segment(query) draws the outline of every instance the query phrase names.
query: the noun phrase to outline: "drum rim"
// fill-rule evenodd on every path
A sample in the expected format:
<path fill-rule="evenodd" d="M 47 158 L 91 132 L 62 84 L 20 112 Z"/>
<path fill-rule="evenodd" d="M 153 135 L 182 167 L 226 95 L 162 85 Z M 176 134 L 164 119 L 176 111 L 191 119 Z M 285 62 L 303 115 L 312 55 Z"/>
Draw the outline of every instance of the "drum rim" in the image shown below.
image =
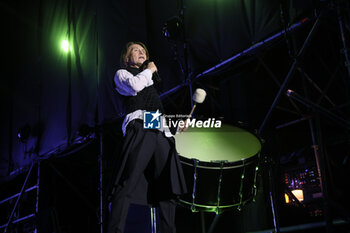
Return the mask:
<path fill-rule="evenodd" d="M 197 166 L 197 167 L 202 168 L 214 169 L 213 168 L 221 169 L 221 167 L 224 169 L 229 169 L 232 167 L 237 167 L 246 166 L 250 164 L 255 162 L 257 160 L 258 163 L 260 155 L 260 150 L 258 153 L 252 156 L 240 160 L 232 161 L 220 160 L 206 161 L 202 161 L 195 158 L 189 158 L 182 156 L 179 153 L 180 161 L 181 163 L 187 165 L 194 166 L 194 161 L 198 161 Z M 222 165 L 221 161 L 222 162 L 224 163 Z M 181 160 L 184 159 L 185 161 Z"/>
<path fill-rule="evenodd" d="M 252 201 L 254 199 L 255 195 L 251 195 L 250 197 L 246 199 L 241 202 L 227 205 L 207 205 L 194 203 L 186 201 L 180 198 L 179 201 L 183 206 L 191 209 L 195 209 L 196 211 L 213 212 L 217 212 L 217 210 L 223 211 L 232 208 L 237 207 L 241 207 Z"/>

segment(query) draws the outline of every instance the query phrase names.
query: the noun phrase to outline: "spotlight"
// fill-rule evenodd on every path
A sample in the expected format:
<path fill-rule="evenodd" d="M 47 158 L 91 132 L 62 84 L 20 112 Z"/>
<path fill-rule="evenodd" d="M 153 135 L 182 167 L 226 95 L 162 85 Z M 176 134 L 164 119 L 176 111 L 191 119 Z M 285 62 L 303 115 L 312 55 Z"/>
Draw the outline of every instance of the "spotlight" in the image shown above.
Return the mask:
<path fill-rule="evenodd" d="M 303 191 L 302 189 L 296 189 L 292 190 L 293 195 L 301 202 L 304 200 L 304 196 Z"/>
<path fill-rule="evenodd" d="M 291 191 L 293 195 L 297 198 L 299 202 L 303 202 L 304 200 L 304 193 L 302 189 L 295 189 Z M 287 203 L 287 204 L 291 203 L 291 201 L 288 195 L 287 194 L 286 192 L 284 195 L 285 199 L 285 203 Z"/>
<path fill-rule="evenodd" d="M 61 47 L 64 52 L 69 53 L 67 52 L 72 51 L 72 47 L 68 41 L 69 40 L 63 40 L 61 43 Z"/>
<path fill-rule="evenodd" d="M 175 40 L 180 38 L 182 34 L 183 30 L 183 23 L 181 19 L 177 16 L 171 18 L 164 24 L 162 32 L 165 37 L 170 40 Z"/>
<path fill-rule="evenodd" d="M 17 138 L 23 143 L 25 143 L 28 139 L 30 135 L 31 129 L 29 125 L 27 124 L 17 130 Z"/>

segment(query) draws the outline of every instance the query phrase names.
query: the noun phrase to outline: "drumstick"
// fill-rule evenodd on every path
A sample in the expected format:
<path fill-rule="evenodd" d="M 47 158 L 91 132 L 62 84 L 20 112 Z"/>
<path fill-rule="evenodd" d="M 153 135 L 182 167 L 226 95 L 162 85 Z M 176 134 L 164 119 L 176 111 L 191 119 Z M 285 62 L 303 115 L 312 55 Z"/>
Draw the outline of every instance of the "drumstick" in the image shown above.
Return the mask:
<path fill-rule="evenodd" d="M 205 99 L 206 95 L 206 94 L 205 90 L 199 88 L 198 87 L 193 95 L 192 99 L 194 102 L 194 104 L 190 113 L 188 116 L 188 117 L 185 122 L 186 122 L 191 118 L 194 111 L 197 105 L 197 103 L 203 103 Z M 185 128 L 180 129 L 180 132 L 186 131 L 187 127 L 183 127 Z"/>
<path fill-rule="evenodd" d="M 194 104 L 188 118 L 191 118 L 194 111 L 196 107 L 196 103 L 194 103 Z"/>
<path fill-rule="evenodd" d="M 192 117 L 192 115 L 196 107 L 196 104 L 199 103 L 203 103 L 206 97 L 206 93 L 205 90 L 198 88 L 197 88 L 192 98 L 194 102 L 194 104 L 191 111 L 189 115 L 189 117 Z"/>

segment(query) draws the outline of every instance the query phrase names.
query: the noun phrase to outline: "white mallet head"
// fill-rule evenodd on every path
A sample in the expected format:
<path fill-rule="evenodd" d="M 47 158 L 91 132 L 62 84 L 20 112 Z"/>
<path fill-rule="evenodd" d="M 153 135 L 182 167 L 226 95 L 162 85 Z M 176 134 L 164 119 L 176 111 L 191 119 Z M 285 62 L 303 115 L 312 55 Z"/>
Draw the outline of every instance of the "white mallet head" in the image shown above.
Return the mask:
<path fill-rule="evenodd" d="M 196 92 L 194 93 L 192 98 L 194 102 L 199 103 L 203 103 L 206 97 L 206 91 L 202 89 L 198 88 L 194 91 Z"/>

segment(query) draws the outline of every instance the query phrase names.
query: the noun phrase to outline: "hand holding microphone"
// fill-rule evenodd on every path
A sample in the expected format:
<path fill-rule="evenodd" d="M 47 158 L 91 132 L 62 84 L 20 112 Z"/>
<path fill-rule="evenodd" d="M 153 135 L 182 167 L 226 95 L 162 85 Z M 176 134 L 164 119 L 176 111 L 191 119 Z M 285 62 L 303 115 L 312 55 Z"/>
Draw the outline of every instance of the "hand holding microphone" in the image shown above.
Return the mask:
<path fill-rule="evenodd" d="M 148 61 L 147 59 L 148 63 L 146 68 L 150 69 L 152 72 L 153 73 L 157 72 L 157 68 L 155 64 L 153 63 L 155 62 Z"/>
<path fill-rule="evenodd" d="M 155 82 L 161 82 L 161 79 L 158 73 L 158 70 L 154 62 L 147 60 L 141 65 L 141 71 L 145 69 L 146 69 L 146 68 L 151 70 L 153 74 L 153 77 L 152 77 Z"/>

